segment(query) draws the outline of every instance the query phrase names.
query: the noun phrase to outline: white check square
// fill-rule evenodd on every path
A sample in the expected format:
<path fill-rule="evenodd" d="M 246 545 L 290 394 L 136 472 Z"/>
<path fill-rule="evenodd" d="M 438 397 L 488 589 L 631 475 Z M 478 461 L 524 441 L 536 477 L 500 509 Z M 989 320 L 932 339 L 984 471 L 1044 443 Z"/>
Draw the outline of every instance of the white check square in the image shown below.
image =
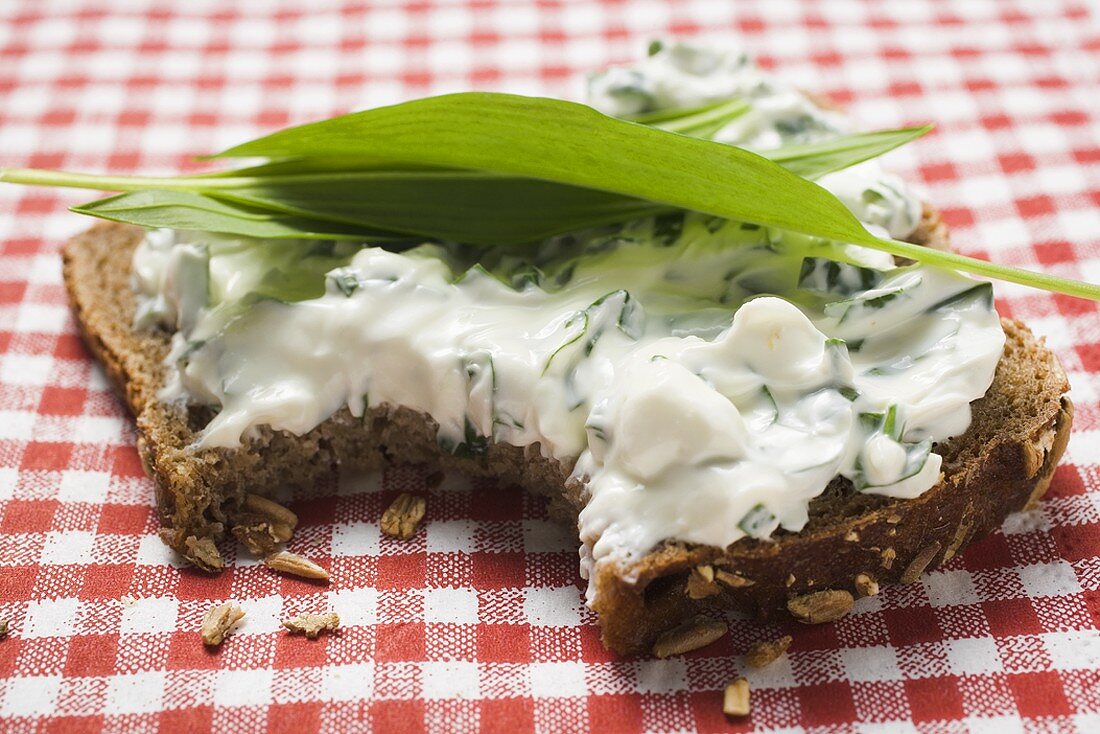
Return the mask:
<path fill-rule="evenodd" d="M 588 692 L 586 683 L 584 663 L 576 661 L 556 662 L 534 663 L 528 666 L 530 678 L 532 695 L 537 698 L 572 697 L 586 696 Z"/>
<path fill-rule="evenodd" d="M 322 670 L 322 696 L 325 700 L 342 701 L 371 700 L 374 690 L 374 664 L 370 662 L 330 666 Z"/>
<path fill-rule="evenodd" d="M 961 571 L 935 571 L 924 576 L 921 581 L 924 586 L 930 602 L 933 607 L 940 607 L 980 603 L 980 599 L 970 573 Z"/>
<path fill-rule="evenodd" d="M 105 708 L 107 714 L 134 714 L 155 712 L 162 708 L 167 673 L 163 671 L 153 671 L 140 673 L 116 675 L 108 679 Z"/>
<path fill-rule="evenodd" d="M 142 537 L 139 542 L 137 556 L 135 563 L 139 566 L 156 566 L 171 565 L 175 567 L 181 567 L 182 563 L 173 551 L 155 534 L 151 534 Z"/>
<path fill-rule="evenodd" d="M 10 499 L 14 496 L 19 477 L 19 471 L 14 468 L 0 467 L 0 500 L 6 500 Z M 0 423 L 2 423 L 4 414 L 0 412 Z"/>
<path fill-rule="evenodd" d="M 41 562 L 46 565 L 88 564 L 91 560 L 95 538 L 95 534 L 89 531 L 79 531 L 73 530 L 61 532 L 51 531 L 46 533 L 46 540 L 41 557 Z"/>
<path fill-rule="evenodd" d="M 943 641 L 944 649 L 950 666 L 953 673 L 959 675 L 977 675 L 997 672 L 1003 669 L 1002 663 L 997 645 L 994 639 L 985 637 L 950 640 Z"/>
<path fill-rule="evenodd" d="M 1073 568 L 1068 562 L 1059 559 L 1050 563 L 1029 565 L 1020 567 L 1016 570 L 1029 597 L 1040 597 L 1063 596 L 1080 592 L 1082 587 Z"/>
<path fill-rule="evenodd" d="M 432 522 L 426 525 L 426 548 L 429 553 L 471 553 L 476 549 L 474 540 L 475 526 L 473 522 L 465 520 L 444 521 Z"/>
<path fill-rule="evenodd" d="M 71 441 L 101 444 L 117 444 L 121 442 L 123 424 L 121 418 L 102 416 L 82 416 L 74 422 L 72 428 Z"/>
<path fill-rule="evenodd" d="M 333 527 L 332 542 L 332 556 L 339 557 L 373 556 L 378 554 L 379 548 L 380 529 L 378 523 L 355 522 L 353 523 L 342 523 Z"/>
<path fill-rule="evenodd" d="M 19 411 L 5 410 L 0 412 L 0 439 L 15 439 L 24 440 L 32 434 L 37 417 L 35 413 L 28 411 Z M 4 489 L 0 487 L 0 494 Z M 9 471 L 16 472 L 15 468 Z"/>
<path fill-rule="evenodd" d="M 218 672 L 214 688 L 214 703 L 218 706 L 229 706 L 266 705 L 270 703 L 272 695 L 273 670 L 222 670 Z"/>
<path fill-rule="evenodd" d="M 899 680 L 903 677 L 897 662 L 895 650 L 891 646 L 850 647 L 841 651 L 843 661 L 845 677 L 853 681 L 862 681 L 869 682 L 878 681 Z"/>
<path fill-rule="evenodd" d="M 480 691 L 478 663 L 466 661 L 447 661 L 445 662 L 426 662 L 421 664 L 423 696 L 428 699 L 469 699 L 478 698 Z"/>
<path fill-rule="evenodd" d="M 475 590 L 466 588 L 436 588 L 424 590 L 424 618 L 426 622 L 461 624 L 476 624 L 478 620 L 478 598 Z"/>
<path fill-rule="evenodd" d="M 32 676 L 28 677 L 15 677 L 8 679 L 5 685 L 6 693 L 0 710 L 5 717 L 28 716 L 46 716 L 53 712 L 61 687 L 62 676 Z"/>
<path fill-rule="evenodd" d="M 563 627 L 578 625 L 580 621 L 582 601 L 577 589 L 572 586 L 562 588 L 529 588 L 525 590 L 524 613 L 529 623 L 538 626 Z"/>
<path fill-rule="evenodd" d="M 75 634 L 75 620 L 82 603 L 76 598 L 51 599 L 35 600 L 28 602 L 22 636 L 30 638 L 53 637 L 65 637 Z"/>
<path fill-rule="evenodd" d="M 636 663 L 637 691 L 641 693 L 648 693 L 665 694 L 685 690 L 687 686 L 687 667 L 684 660 L 675 658 L 664 660 L 644 660 Z"/>
<path fill-rule="evenodd" d="M 357 589 L 342 589 L 329 593 L 330 602 L 333 609 L 338 610 L 341 620 L 341 625 L 345 627 L 376 625 L 378 618 L 378 592 L 375 588 L 366 587 Z"/>
<path fill-rule="evenodd" d="M 56 334 L 61 333 L 69 318 L 68 309 L 63 306 L 57 306 L 44 304 L 24 303 L 19 310 L 15 326 L 15 330 L 19 332 L 40 332 Z"/>
<path fill-rule="evenodd" d="M 1025 730 L 1022 721 L 1017 717 L 1003 716 L 1005 717 L 981 718 L 970 719 L 966 723 L 966 730 L 972 734 L 1022 734 Z"/>
<path fill-rule="evenodd" d="M 102 472 L 78 470 L 66 470 L 62 472 L 57 495 L 58 500 L 64 502 L 81 502 L 98 504 L 105 501 L 110 487 L 111 475 L 107 472 Z"/>
<path fill-rule="evenodd" d="M 179 601 L 170 597 L 147 597 L 138 599 L 128 606 L 124 606 L 122 616 L 120 630 L 123 634 L 148 633 L 169 633 L 175 631 L 179 610 Z"/>
<path fill-rule="evenodd" d="M 1081 630 L 1049 633 L 1042 635 L 1043 644 L 1050 656 L 1052 665 L 1055 670 L 1100 670 L 1100 633 L 1095 630 Z"/>
<path fill-rule="evenodd" d="M 26 355 L 9 353 L 0 358 L 0 382 L 7 383 L 13 385 L 38 386 L 49 384 L 54 362 L 53 357 L 38 355 Z"/>

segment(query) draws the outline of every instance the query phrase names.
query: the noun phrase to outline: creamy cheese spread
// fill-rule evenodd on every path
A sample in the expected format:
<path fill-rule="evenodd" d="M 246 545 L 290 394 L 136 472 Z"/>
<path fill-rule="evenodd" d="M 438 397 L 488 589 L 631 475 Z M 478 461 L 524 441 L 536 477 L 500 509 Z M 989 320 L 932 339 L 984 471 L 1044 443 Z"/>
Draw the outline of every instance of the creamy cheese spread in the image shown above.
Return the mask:
<path fill-rule="evenodd" d="M 261 426 L 302 434 L 346 406 L 355 416 L 376 405 L 401 405 L 427 412 L 439 425 L 438 440 L 446 450 L 463 455 L 482 455 L 490 441 L 531 447 L 562 461 L 586 487 L 587 503 L 580 516 L 583 573 L 602 562 L 628 566 L 666 538 L 723 547 L 745 536 L 766 539 L 778 528 L 797 532 L 808 521 L 808 503 L 836 476 L 848 477 L 860 492 L 914 498 L 937 482 L 941 466 L 932 444 L 967 430 L 970 403 L 988 389 L 1005 342 L 989 286 L 948 271 L 914 265 L 896 268 L 890 257 L 866 249 L 695 214 L 676 214 L 558 238 L 520 252 L 427 244 L 399 253 L 363 244 L 237 240 L 200 233 L 151 231 L 133 257 L 140 325 L 158 323 L 175 331 L 169 362 L 174 378 L 161 397 L 215 405 L 217 411 L 195 448 L 235 447 Z M 662 48 L 634 68 L 612 70 L 591 79 L 591 103 L 613 115 L 696 105 L 735 94 L 749 98 L 754 108 L 715 135 L 724 142 L 760 147 L 836 136 L 847 123 L 760 70 L 744 56 L 676 45 Z M 868 163 L 820 179 L 870 227 L 900 238 L 909 234 L 920 219 L 920 204 L 897 179 Z"/>

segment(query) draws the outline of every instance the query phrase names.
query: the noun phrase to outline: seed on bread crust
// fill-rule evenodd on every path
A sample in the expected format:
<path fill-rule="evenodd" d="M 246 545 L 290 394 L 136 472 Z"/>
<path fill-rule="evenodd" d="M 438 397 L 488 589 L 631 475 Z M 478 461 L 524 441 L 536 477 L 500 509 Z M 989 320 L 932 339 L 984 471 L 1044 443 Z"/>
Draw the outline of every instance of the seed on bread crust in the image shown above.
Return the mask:
<path fill-rule="evenodd" d="M 315 639 L 325 630 L 334 631 L 339 627 L 340 618 L 334 611 L 323 614 L 304 613 L 282 622 L 282 624 L 290 634 L 303 634 L 310 639 Z"/>
<path fill-rule="evenodd" d="M 141 466 L 146 475 L 151 479 L 155 479 L 155 475 L 151 461 L 151 455 L 149 449 L 149 445 L 145 438 L 139 435 L 136 440 L 136 446 Z"/>
<path fill-rule="evenodd" d="M 292 536 L 292 527 L 286 524 L 272 521 L 263 521 L 251 524 L 238 524 L 231 529 L 235 538 L 244 545 L 249 552 L 257 556 L 265 556 L 273 552 L 279 544 L 288 542 Z"/>
<path fill-rule="evenodd" d="M 263 560 L 264 564 L 276 571 L 310 579 L 328 581 L 330 577 L 328 571 L 312 561 L 300 555 L 285 551 L 281 551 L 267 556 Z"/>
<path fill-rule="evenodd" d="M 243 502 L 243 506 L 246 510 L 268 518 L 273 522 L 288 526 L 292 533 L 299 521 L 296 514 L 287 508 L 262 496 L 246 492 Z"/>
<path fill-rule="evenodd" d="M 888 570 L 891 568 L 897 555 L 893 547 L 888 547 L 880 552 L 882 567 Z"/>
<path fill-rule="evenodd" d="M 787 604 L 788 610 L 800 622 L 806 624 L 818 624 L 834 621 L 846 615 L 852 608 L 854 601 L 852 594 L 843 590 L 824 590 L 806 594 L 790 599 Z"/>
<path fill-rule="evenodd" d="M 391 537 L 404 540 L 413 537 L 426 511 L 426 503 L 425 498 L 403 493 L 396 498 L 382 515 L 380 522 L 382 532 Z"/>
<path fill-rule="evenodd" d="M 876 580 L 867 573 L 859 573 L 854 580 L 854 585 L 860 597 L 876 596 L 879 592 L 879 586 Z"/>
<path fill-rule="evenodd" d="M 793 640 L 792 636 L 787 635 L 775 640 L 757 642 L 745 653 L 745 661 L 751 668 L 763 668 L 775 661 L 787 651 Z"/>
<path fill-rule="evenodd" d="M 739 676 L 729 683 L 725 689 L 723 697 L 723 712 L 729 717 L 741 717 L 748 716 L 751 710 L 749 682 L 743 677 Z"/>
<path fill-rule="evenodd" d="M 720 569 L 715 571 L 715 577 L 717 581 L 731 588 L 740 588 L 753 586 L 756 582 L 739 574 L 725 571 Z"/>
<path fill-rule="evenodd" d="M 973 519 L 961 522 L 950 544 L 944 553 L 941 563 L 945 564 L 951 560 L 969 536 L 970 531 L 973 525 Z"/>
<path fill-rule="evenodd" d="M 287 508 L 271 500 L 256 494 L 246 493 L 241 504 L 242 514 L 236 518 L 236 524 L 232 529 L 233 536 L 246 547 L 252 554 L 263 557 L 273 552 L 277 546 L 290 540 L 299 521 L 297 515 Z"/>
<path fill-rule="evenodd" d="M 705 647 L 724 636 L 728 629 L 726 624 L 718 621 L 699 619 L 675 627 L 665 632 L 657 638 L 652 649 L 652 654 L 661 659 L 674 655 L 681 654 Z"/>
<path fill-rule="evenodd" d="M 900 579 L 901 583 L 906 584 L 910 584 L 916 582 L 933 560 L 940 550 L 940 543 L 937 541 L 931 545 L 924 548 L 917 554 L 906 568 Z"/>
<path fill-rule="evenodd" d="M 689 574 L 686 585 L 686 592 L 689 598 L 697 600 L 713 596 L 719 593 L 720 589 L 715 580 L 715 571 L 713 567 L 708 565 L 701 565 L 693 568 Z"/>
<path fill-rule="evenodd" d="M 1045 463 L 1048 450 L 1053 442 L 1054 429 L 1053 428 L 1041 438 L 1039 442 L 1035 443 L 1024 443 L 1021 448 L 1024 461 L 1024 472 L 1026 477 L 1030 479 L 1038 473 Z"/>
<path fill-rule="evenodd" d="M 204 617 L 200 633 L 203 643 L 208 646 L 215 647 L 221 644 L 229 632 L 245 615 L 244 611 L 238 606 L 230 602 L 215 606 L 208 610 Z"/>

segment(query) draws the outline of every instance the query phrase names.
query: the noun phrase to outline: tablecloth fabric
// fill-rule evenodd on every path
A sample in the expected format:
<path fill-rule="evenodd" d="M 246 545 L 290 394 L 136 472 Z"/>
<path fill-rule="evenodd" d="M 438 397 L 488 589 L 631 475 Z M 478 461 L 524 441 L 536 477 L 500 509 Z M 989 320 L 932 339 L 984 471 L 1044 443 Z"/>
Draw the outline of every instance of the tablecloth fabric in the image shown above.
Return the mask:
<path fill-rule="evenodd" d="M 1068 454 L 1043 505 L 911 586 L 886 589 L 836 624 L 798 628 L 788 656 L 751 674 L 754 715 L 737 723 L 722 717 L 720 693 L 749 645 L 785 631 L 730 617 L 731 634 L 712 648 L 665 660 L 616 658 L 601 647 L 593 615 L 582 605 L 574 539 L 548 520 L 544 504 L 515 490 L 453 479 L 429 489 L 422 472 L 403 468 L 290 497 L 303 522 L 291 547 L 332 570 L 328 587 L 280 577 L 228 547 L 229 570 L 214 579 L 179 566 L 157 539 L 150 482 L 139 467 L 131 421 L 78 339 L 60 278 L 59 245 L 88 222 L 65 211 L 87 193 L 0 186 L 0 614 L 12 628 L 0 645 L 0 729 L 7 731 L 373 731 L 598 732 L 770 730 L 821 732 L 1100 732 L 1100 325 L 1095 304 L 1014 287 L 998 288 L 1001 313 L 1026 320 L 1060 356 L 1070 377 L 1078 414 Z M 294 2 L 6 1 L 0 4 L 0 165 L 157 173 L 194 169 L 192 157 L 277 127 L 414 96 L 472 88 L 577 96 L 582 72 L 637 57 L 651 37 L 681 37 L 744 45 L 791 80 L 841 101 L 866 128 L 935 121 L 937 132 L 891 157 L 891 166 L 922 185 L 953 228 L 955 244 L 971 254 L 1100 283 L 1100 7 L 1066 0 L 988 2 L 815 0 L 787 2 L 505 1 Z M 379 513 L 399 491 L 419 491 L 429 501 L 425 527 L 408 543 L 379 536 Z M 197 633 L 205 609 L 222 598 L 237 600 L 249 616 L 218 652 L 204 650 Z M 280 632 L 279 619 L 332 608 L 344 619 L 341 632 L 312 642 Z"/>

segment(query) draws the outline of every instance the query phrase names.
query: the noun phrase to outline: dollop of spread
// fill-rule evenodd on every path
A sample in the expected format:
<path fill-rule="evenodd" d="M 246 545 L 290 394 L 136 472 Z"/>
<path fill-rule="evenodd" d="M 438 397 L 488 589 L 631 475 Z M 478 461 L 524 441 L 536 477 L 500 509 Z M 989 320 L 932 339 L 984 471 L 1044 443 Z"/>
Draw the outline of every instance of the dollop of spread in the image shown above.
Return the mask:
<path fill-rule="evenodd" d="M 158 324 L 175 331 L 168 361 L 173 377 L 161 398 L 206 403 L 218 410 L 194 448 L 236 447 L 262 425 L 301 435 L 346 406 L 356 417 L 373 405 L 403 405 L 432 416 L 443 449 L 464 456 L 484 454 L 490 441 L 532 447 L 563 462 L 585 486 L 586 504 L 579 517 L 584 574 L 595 564 L 614 563 L 624 569 L 666 539 L 724 547 L 746 536 L 765 540 L 779 528 L 796 532 L 807 523 L 809 503 L 837 476 L 848 478 L 859 492 L 914 498 L 936 483 L 941 470 L 932 444 L 967 430 L 970 402 L 986 393 L 1005 342 L 988 284 L 920 264 L 898 267 L 888 256 L 853 246 L 688 212 L 557 238 L 524 252 L 427 244 L 399 253 L 360 243 L 235 240 L 202 233 L 151 231 L 133 257 L 139 326 Z M 758 148 L 836 136 L 846 122 L 762 71 L 742 54 L 675 45 L 661 48 L 636 67 L 607 71 L 590 79 L 590 102 L 613 115 L 696 105 L 738 94 L 752 100 L 752 110 L 716 134 L 716 140 Z M 920 219 L 920 202 L 897 180 L 870 163 L 821 178 L 868 225 L 898 238 L 909 235 Z"/>

